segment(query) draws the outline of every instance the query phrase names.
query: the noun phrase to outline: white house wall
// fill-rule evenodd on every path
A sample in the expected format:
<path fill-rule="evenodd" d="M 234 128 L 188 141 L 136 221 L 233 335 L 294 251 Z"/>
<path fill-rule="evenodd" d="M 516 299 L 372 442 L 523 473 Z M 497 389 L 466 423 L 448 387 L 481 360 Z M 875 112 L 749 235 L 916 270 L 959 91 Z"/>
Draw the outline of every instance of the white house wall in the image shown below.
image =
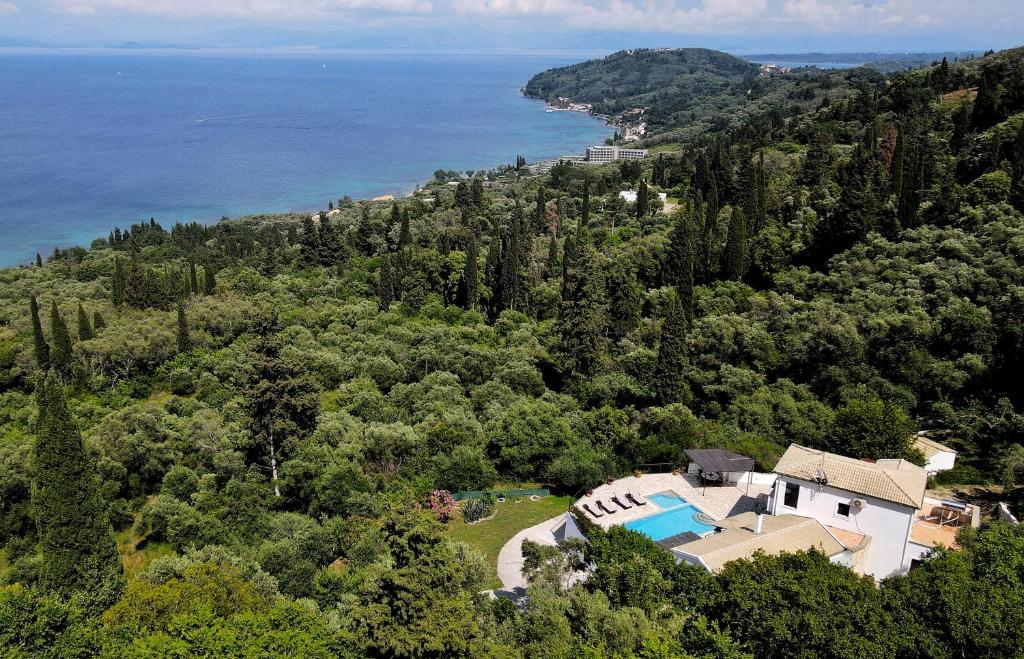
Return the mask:
<path fill-rule="evenodd" d="M 927 460 L 924 468 L 928 474 L 932 474 L 953 469 L 955 465 L 956 456 L 956 452 L 947 452 L 943 451 L 936 454 Z"/>
<path fill-rule="evenodd" d="M 860 564 L 864 572 L 880 579 L 902 572 L 908 564 L 906 560 L 907 546 L 915 512 L 914 508 L 827 486 L 821 486 L 787 476 L 780 476 L 769 503 L 772 514 L 794 514 L 815 519 L 824 525 L 870 536 L 871 541 Z M 787 482 L 799 485 L 800 491 L 796 509 L 784 506 L 784 490 Z M 838 515 L 836 511 L 839 503 L 851 504 L 851 512 L 848 518 Z M 855 511 L 852 506 L 853 499 L 865 500 L 865 506 L 859 511 Z"/>

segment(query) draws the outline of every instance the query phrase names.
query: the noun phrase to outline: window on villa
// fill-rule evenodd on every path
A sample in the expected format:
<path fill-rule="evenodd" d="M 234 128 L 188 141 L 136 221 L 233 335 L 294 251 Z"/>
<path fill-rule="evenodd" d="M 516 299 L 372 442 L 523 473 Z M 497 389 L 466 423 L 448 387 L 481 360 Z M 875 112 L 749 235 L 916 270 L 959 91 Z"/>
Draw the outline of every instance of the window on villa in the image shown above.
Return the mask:
<path fill-rule="evenodd" d="M 798 503 L 800 486 L 793 483 L 786 483 L 783 503 L 785 507 L 796 508 Z"/>
<path fill-rule="evenodd" d="M 850 511 L 850 503 L 838 503 L 836 513 L 838 516 L 845 517 L 849 517 Z"/>

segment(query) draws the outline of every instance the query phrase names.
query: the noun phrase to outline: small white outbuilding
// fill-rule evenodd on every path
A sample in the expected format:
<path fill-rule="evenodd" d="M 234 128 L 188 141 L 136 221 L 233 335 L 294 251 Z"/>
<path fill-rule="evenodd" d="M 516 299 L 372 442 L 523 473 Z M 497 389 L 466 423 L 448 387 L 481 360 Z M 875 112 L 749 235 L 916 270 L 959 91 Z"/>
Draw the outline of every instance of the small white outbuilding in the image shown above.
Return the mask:
<path fill-rule="evenodd" d="M 935 440 L 929 431 L 921 431 L 916 434 L 913 440 L 914 446 L 922 452 L 926 461 L 924 467 L 926 472 L 930 475 L 953 469 L 956 461 L 957 451 Z"/>

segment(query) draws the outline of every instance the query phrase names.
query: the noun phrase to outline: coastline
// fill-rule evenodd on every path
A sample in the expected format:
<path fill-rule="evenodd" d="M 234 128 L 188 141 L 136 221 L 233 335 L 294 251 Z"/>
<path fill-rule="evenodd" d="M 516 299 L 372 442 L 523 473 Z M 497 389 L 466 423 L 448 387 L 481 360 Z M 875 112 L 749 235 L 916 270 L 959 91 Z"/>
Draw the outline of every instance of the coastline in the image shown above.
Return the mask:
<path fill-rule="evenodd" d="M 272 203 L 238 212 L 186 213 L 170 215 L 164 213 L 152 212 L 108 222 L 107 227 L 96 231 L 87 228 L 77 232 L 43 250 L 32 248 L 30 241 L 20 244 L 26 251 L 18 251 L 19 256 L 7 258 L 0 253 L 0 269 L 17 268 L 32 264 L 36 251 L 46 259 L 55 247 L 63 250 L 78 247 L 88 249 L 93 241 L 105 238 L 107 233 L 115 227 L 125 227 L 152 217 L 165 226 L 178 222 L 185 223 L 195 222 L 208 226 L 224 221 L 240 221 L 260 216 L 301 215 L 316 213 L 323 210 L 323 206 L 309 201 L 296 203 L 283 200 L 279 203 Z M 368 202 L 384 196 L 391 196 L 396 200 L 412 198 L 417 190 L 430 183 L 433 170 L 425 171 L 413 181 L 409 180 L 397 186 L 384 186 L 372 188 L 351 196 L 356 202 Z M 558 155 L 536 156 L 529 160 L 533 163 L 546 162 L 576 148 L 584 149 L 594 141 L 582 141 L 579 145 L 557 150 L 549 147 L 550 152 Z M 491 171 L 512 162 L 492 163 L 477 163 L 467 167 L 477 171 Z M 546 111 L 551 108 L 544 100 L 522 93 L 523 98 L 534 103 L 535 111 Z M 590 113 L 579 113 L 601 120 L 605 127 L 611 126 L 607 117 Z M 459 171 L 466 169 L 443 167 L 439 161 L 434 167 Z M 339 197 L 348 194 L 343 188 L 336 193 Z"/>

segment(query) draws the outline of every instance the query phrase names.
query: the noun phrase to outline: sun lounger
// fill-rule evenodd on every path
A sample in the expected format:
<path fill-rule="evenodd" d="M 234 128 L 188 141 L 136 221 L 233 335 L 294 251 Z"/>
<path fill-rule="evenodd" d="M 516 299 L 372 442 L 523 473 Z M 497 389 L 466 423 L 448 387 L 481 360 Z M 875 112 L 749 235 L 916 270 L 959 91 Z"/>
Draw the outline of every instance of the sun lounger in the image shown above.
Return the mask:
<path fill-rule="evenodd" d="M 635 505 L 628 505 L 621 500 L 618 496 L 612 496 L 611 501 L 620 507 L 625 510 L 631 509 Z"/>
<path fill-rule="evenodd" d="M 624 497 L 637 506 L 647 505 L 647 502 L 640 500 L 631 493 L 627 492 Z"/>
<path fill-rule="evenodd" d="M 597 500 L 596 505 L 603 511 L 607 514 L 613 514 L 618 512 L 612 508 L 607 507 L 602 500 Z"/>
<path fill-rule="evenodd" d="M 605 515 L 602 513 L 598 513 L 591 509 L 587 504 L 583 504 L 582 506 L 585 511 L 595 518 L 599 518 Z"/>

